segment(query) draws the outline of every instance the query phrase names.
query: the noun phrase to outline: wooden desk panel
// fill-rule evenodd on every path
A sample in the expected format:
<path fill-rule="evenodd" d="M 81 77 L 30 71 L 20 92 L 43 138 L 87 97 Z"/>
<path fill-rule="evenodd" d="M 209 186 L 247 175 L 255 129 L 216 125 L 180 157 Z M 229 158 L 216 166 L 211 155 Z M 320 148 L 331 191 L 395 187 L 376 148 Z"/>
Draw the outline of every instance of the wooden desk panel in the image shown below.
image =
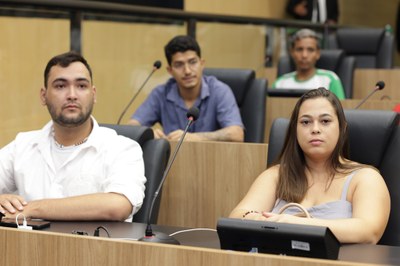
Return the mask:
<path fill-rule="evenodd" d="M 265 143 L 269 143 L 269 133 L 272 123 L 276 118 L 283 117 L 290 118 L 291 113 L 298 99 L 298 98 L 272 97 L 267 97 L 266 101 L 266 112 L 265 135 Z M 380 100 L 368 99 L 359 109 L 378 110 L 392 110 L 400 101 L 386 100 Z M 344 109 L 352 109 L 362 101 L 358 99 L 347 99 L 341 101 L 342 105 Z M 375 93 L 379 94 L 380 92 Z"/>
<path fill-rule="evenodd" d="M 256 177 L 266 168 L 267 152 L 267 144 L 259 144 L 216 142 L 184 142 L 163 188 L 158 224 L 174 226 L 215 228 L 217 219 L 228 215 L 243 197 Z M 172 143 L 172 151 L 175 147 L 176 143 Z"/>
<path fill-rule="evenodd" d="M 380 100 L 383 97 L 389 97 L 389 99 L 396 100 L 398 104 L 400 101 L 400 69 L 357 69 L 354 74 L 354 80 L 353 99 L 361 99 L 365 97 L 374 89 L 377 82 L 381 80 L 385 82 L 385 88 L 381 91 L 376 92 L 370 99 Z"/>
<path fill-rule="evenodd" d="M 149 266 L 156 265 L 189 265 L 194 266 L 207 265 L 228 265 L 233 266 L 252 265 L 287 266 L 285 265 L 299 266 L 313 265 L 317 266 L 352 265 L 373 265 L 366 264 L 336 261 L 264 254 L 252 254 L 241 252 L 224 251 L 215 249 L 147 243 L 132 241 L 116 240 L 112 239 L 35 231 L 29 231 L 7 228 L 0 228 L 0 248 L 1 252 L 0 265 L 121 265 L 145 265 Z"/>

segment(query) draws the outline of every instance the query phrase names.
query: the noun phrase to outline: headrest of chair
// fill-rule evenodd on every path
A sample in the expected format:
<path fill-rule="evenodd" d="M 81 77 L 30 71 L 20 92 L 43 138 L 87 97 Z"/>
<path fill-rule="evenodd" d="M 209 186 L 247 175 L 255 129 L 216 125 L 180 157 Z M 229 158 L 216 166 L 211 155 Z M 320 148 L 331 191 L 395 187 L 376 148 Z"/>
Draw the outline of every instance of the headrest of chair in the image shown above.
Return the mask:
<path fill-rule="evenodd" d="M 398 123 L 399 119 L 399 115 L 392 111 L 370 110 L 345 110 L 345 113 L 348 124 L 350 151 L 350 158 L 355 161 L 379 167 L 384 153 L 387 147 L 390 137 Z"/>
<path fill-rule="evenodd" d="M 154 138 L 154 134 L 152 129 L 148 127 L 142 126 L 123 125 L 109 124 L 99 124 L 100 126 L 109 128 L 113 129 L 118 133 L 116 134 L 121 135 L 132 139 L 136 141 L 142 147 L 145 142 Z"/>
<path fill-rule="evenodd" d="M 342 28 L 337 30 L 337 41 L 340 48 L 345 50 L 349 54 L 377 54 L 382 40 L 385 32 L 384 29 L 362 28 Z"/>
<path fill-rule="evenodd" d="M 244 99 L 245 92 L 255 78 L 255 74 L 254 70 L 248 69 L 237 69 L 231 68 L 233 69 L 225 68 L 207 68 L 202 72 L 206 75 L 215 76 L 219 80 L 223 82 L 229 86 L 232 90 L 237 102 L 240 107 Z"/>
<path fill-rule="evenodd" d="M 344 50 L 338 49 L 321 49 L 320 52 L 321 55 L 319 60 L 316 63 L 316 67 L 319 68 L 329 70 L 336 72 L 345 56 L 345 54 Z"/>

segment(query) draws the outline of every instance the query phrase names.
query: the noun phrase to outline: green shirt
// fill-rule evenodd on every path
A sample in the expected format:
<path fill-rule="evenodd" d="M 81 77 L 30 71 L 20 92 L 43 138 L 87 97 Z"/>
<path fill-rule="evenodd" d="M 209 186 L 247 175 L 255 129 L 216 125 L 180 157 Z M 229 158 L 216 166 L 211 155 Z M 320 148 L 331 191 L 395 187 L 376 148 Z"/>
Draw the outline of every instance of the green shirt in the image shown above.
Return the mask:
<path fill-rule="evenodd" d="M 324 87 L 334 93 L 340 100 L 345 99 L 344 89 L 340 80 L 338 76 L 332 71 L 320 69 L 317 69 L 315 74 L 307 80 L 300 80 L 302 81 L 296 79 L 296 71 L 285 74 L 281 76 L 273 83 L 272 87 L 277 89 L 281 88 L 290 89 L 315 89 L 320 87 Z"/>

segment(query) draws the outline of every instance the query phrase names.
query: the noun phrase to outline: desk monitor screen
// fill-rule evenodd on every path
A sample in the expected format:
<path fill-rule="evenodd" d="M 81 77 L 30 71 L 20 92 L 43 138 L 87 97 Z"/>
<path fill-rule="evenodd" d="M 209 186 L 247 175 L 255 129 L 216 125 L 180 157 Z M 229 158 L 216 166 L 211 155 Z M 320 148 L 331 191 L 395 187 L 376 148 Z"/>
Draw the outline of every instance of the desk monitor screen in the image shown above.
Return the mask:
<path fill-rule="evenodd" d="M 228 218 L 219 218 L 217 226 L 217 230 L 220 241 L 221 249 L 265 253 L 329 259 L 337 260 L 339 251 L 340 244 L 329 228 L 320 226 L 302 225 L 260 221 L 247 220 Z"/>
<path fill-rule="evenodd" d="M 272 88 L 268 88 L 267 91 L 267 95 L 273 97 L 300 97 L 309 90 L 307 89 L 294 89 Z"/>

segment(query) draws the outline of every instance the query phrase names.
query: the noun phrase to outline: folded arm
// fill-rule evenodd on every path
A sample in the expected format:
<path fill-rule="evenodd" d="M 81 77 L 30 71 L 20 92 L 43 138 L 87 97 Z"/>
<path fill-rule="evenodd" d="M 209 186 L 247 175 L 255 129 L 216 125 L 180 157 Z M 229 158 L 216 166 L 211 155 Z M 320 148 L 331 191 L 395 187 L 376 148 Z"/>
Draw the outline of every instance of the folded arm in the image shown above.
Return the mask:
<path fill-rule="evenodd" d="M 223 141 L 240 142 L 244 142 L 244 129 L 240 126 L 229 126 L 215 131 L 209 132 L 205 132 L 187 133 L 185 140 L 190 141 Z M 176 130 L 167 135 L 167 140 L 179 140 L 182 134 L 183 134 L 183 130 Z"/>
<path fill-rule="evenodd" d="M 331 219 L 303 218 L 291 215 L 271 213 L 273 207 L 276 199 L 275 195 L 278 166 L 267 170 L 257 178 L 244 198 L 232 212 L 229 217 L 256 220 L 323 226 L 329 227 L 333 233 L 341 243 L 377 243 L 383 234 L 388 221 L 390 210 L 390 197 L 385 183 L 381 175 L 376 171 L 371 168 L 366 168 L 358 170 L 353 179 L 353 188 L 350 192 L 351 196 L 348 200 L 352 203 L 352 218 L 344 219 Z"/>
<path fill-rule="evenodd" d="M 324 226 L 329 227 L 341 243 L 365 243 L 376 244 L 380 239 L 384 232 L 388 221 L 390 210 L 390 197 L 385 183 L 381 175 L 376 171 L 371 168 L 365 168 L 357 171 L 354 177 L 354 184 L 350 199 L 353 209 L 352 218 L 346 219 L 337 219 L 327 220 L 329 219 L 301 218 L 284 214 L 280 215 L 264 212 L 263 216 L 267 218 L 267 221 L 273 221 Z"/>
<path fill-rule="evenodd" d="M 240 126 L 229 126 L 215 131 L 209 132 L 205 132 L 187 133 L 184 140 L 191 141 L 223 141 L 240 142 L 244 142 L 244 129 Z M 179 129 L 172 132 L 167 135 L 165 135 L 163 131 L 159 129 L 153 129 L 155 138 L 163 138 L 174 141 L 178 141 L 182 135 L 184 131 Z M 141 125 L 140 122 L 134 119 L 130 119 L 128 123 L 131 125 Z"/>
<path fill-rule="evenodd" d="M 0 211 L 6 214 L 6 218 L 14 218 L 18 213 L 22 213 L 28 218 L 37 218 L 49 220 L 98 220 L 123 221 L 128 218 L 132 211 L 132 206 L 129 200 L 123 195 L 115 193 L 96 193 L 94 194 L 90 194 L 78 196 L 56 199 L 44 199 L 25 202 L 23 198 L 19 196 L 9 194 L 0 196 Z"/>
<path fill-rule="evenodd" d="M 266 170 L 258 176 L 251 186 L 244 198 L 240 202 L 232 211 L 229 216 L 231 218 L 249 219 L 258 220 L 266 220 L 266 218 L 262 216 L 262 212 L 266 210 L 272 210 L 275 203 L 276 197 L 276 192 L 275 194 L 278 178 L 278 174 L 279 168 L 277 165 Z"/>

